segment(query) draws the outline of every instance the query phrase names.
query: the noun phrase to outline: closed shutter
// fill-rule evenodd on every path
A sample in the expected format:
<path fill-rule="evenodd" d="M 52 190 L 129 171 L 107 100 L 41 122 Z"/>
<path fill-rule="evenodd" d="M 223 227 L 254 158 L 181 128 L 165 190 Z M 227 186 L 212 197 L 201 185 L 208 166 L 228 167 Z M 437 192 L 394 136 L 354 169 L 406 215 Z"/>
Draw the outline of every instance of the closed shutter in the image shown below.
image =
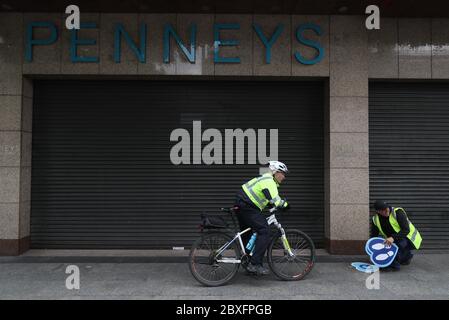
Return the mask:
<path fill-rule="evenodd" d="M 372 83 L 370 87 L 369 110 L 370 152 L 370 200 L 385 199 L 395 206 L 402 206 L 423 237 L 422 247 L 426 249 L 449 249 L 449 83 Z"/>
<path fill-rule="evenodd" d="M 224 128 L 279 129 L 279 159 L 285 162 L 291 171 L 279 192 L 289 200 L 293 208 L 282 221 L 286 227 L 302 229 L 313 237 L 318 246 L 322 245 L 324 225 L 323 162 L 323 86 L 321 82 L 176 81 L 69 80 L 59 81 L 41 80 L 35 82 L 35 90 L 33 122 L 31 243 L 33 248 L 156 248 L 189 247 L 198 235 L 199 216 L 202 212 L 217 213 L 219 208 L 232 206 L 236 192 L 244 182 L 258 175 L 260 164 L 228 165 L 173 165 L 170 159 L 170 149 L 177 142 L 170 142 L 170 133 L 177 128 L 185 128 L 192 134 L 192 120 L 202 120 L 202 130 L 217 128 L 224 135 Z"/>

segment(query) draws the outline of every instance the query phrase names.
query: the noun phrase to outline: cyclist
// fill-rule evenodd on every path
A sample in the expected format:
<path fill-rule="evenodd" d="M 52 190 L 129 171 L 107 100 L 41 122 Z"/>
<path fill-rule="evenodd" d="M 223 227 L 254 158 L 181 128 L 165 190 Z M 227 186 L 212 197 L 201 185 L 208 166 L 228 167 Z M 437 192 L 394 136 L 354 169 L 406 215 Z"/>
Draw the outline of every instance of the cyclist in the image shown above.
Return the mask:
<path fill-rule="evenodd" d="M 289 209 L 290 207 L 288 203 L 280 198 L 278 191 L 278 187 L 283 181 L 288 170 L 284 163 L 277 161 L 269 161 L 269 172 L 255 178 L 244 184 L 237 194 L 236 199 L 236 205 L 240 208 L 237 215 L 241 230 L 251 227 L 257 234 L 254 252 L 247 269 L 250 272 L 264 275 L 269 273 L 268 269 L 263 266 L 263 258 L 270 241 L 269 231 L 269 227 L 265 217 L 261 213 L 264 208 L 268 206 Z M 243 234 L 243 240 L 245 244 L 248 242 L 250 233 Z"/>

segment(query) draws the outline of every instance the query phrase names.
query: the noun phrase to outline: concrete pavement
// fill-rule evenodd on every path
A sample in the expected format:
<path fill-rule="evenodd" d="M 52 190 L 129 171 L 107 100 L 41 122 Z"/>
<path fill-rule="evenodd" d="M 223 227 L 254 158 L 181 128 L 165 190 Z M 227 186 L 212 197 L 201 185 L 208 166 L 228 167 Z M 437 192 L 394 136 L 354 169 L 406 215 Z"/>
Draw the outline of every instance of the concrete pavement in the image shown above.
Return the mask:
<path fill-rule="evenodd" d="M 297 282 L 287 282 L 278 280 L 273 274 L 259 279 L 247 275 L 241 270 L 232 283 L 222 287 L 214 288 L 202 287 L 191 275 L 186 263 L 113 263 L 39 262 L 15 262 L 11 259 L 0 258 L 0 299 L 180 299 L 297 299 L 301 300 L 312 299 L 449 299 L 449 254 L 420 254 L 415 256 L 413 263 L 409 266 L 405 266 L 400 272 L 380 273 L 379 289 L 367 289 L 365 283 L 369 275 L 353 270 L 348 262 L 319 262 L 305 279 Z M 80 268 L 80 290 L 68 290 L 65 285 L 67 276 L 66 267 L 72 263 Z"/>

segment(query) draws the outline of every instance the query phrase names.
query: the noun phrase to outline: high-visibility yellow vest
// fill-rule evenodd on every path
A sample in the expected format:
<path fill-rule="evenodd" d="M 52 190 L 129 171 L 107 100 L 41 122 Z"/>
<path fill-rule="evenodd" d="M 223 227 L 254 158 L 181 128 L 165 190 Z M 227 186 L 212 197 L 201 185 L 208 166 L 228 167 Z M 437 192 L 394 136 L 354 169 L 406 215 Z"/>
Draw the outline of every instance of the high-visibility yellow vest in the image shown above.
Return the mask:
<path fill-rule="evenodd" d="M 419 249 L 421 245 L 422 239 L 422 238 L 419 232 L 415 227 L 410 221 L 406 215 L 410 230 L 407 236 L 407 237 L 413 244 L 416 249 Z M 393 208 L 393 210 L 389 216 L 389 222 L 395 231 L 395 232 L 399 232 L 401 229 L 396 217 L 396 211 L 401 210 L 406 211 L 399 207 L 397 208 Z M 373 222 L 379 230 L 380 234 L 385 238 L 387 237 L 381 227 L 379 216 L 376 214 L 373 218 Z"/>
<path fill-rule="evenodd" d="M 251 201 L 262 211 L 266 206 L 270 203 L 277 207 L 283 207 L 287 206 L 287 202 L 281 199 L 278 192 L 278 183 L 274 179 L 271 173 L 265 173 L 263 176 L 257 177 L 242 185 L 242 188 Z M 267 188 L 272 198 L 271 200 L 266 199 L 266 198 L 262 191 Z"/>

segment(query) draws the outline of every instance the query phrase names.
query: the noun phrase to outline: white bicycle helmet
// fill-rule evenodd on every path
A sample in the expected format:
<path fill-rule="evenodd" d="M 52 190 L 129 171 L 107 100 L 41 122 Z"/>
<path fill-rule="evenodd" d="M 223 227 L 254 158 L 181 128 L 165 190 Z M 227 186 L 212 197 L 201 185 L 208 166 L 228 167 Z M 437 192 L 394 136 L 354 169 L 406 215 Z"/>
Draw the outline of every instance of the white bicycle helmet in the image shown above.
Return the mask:
<path fill-rule="evenodd" d="M 279 171 L 285 173 L 289 172 L 288 171 L 287 166 L 283 163 L 279 161 L 269 161 L 269 169 L 274 173 Z"/>

